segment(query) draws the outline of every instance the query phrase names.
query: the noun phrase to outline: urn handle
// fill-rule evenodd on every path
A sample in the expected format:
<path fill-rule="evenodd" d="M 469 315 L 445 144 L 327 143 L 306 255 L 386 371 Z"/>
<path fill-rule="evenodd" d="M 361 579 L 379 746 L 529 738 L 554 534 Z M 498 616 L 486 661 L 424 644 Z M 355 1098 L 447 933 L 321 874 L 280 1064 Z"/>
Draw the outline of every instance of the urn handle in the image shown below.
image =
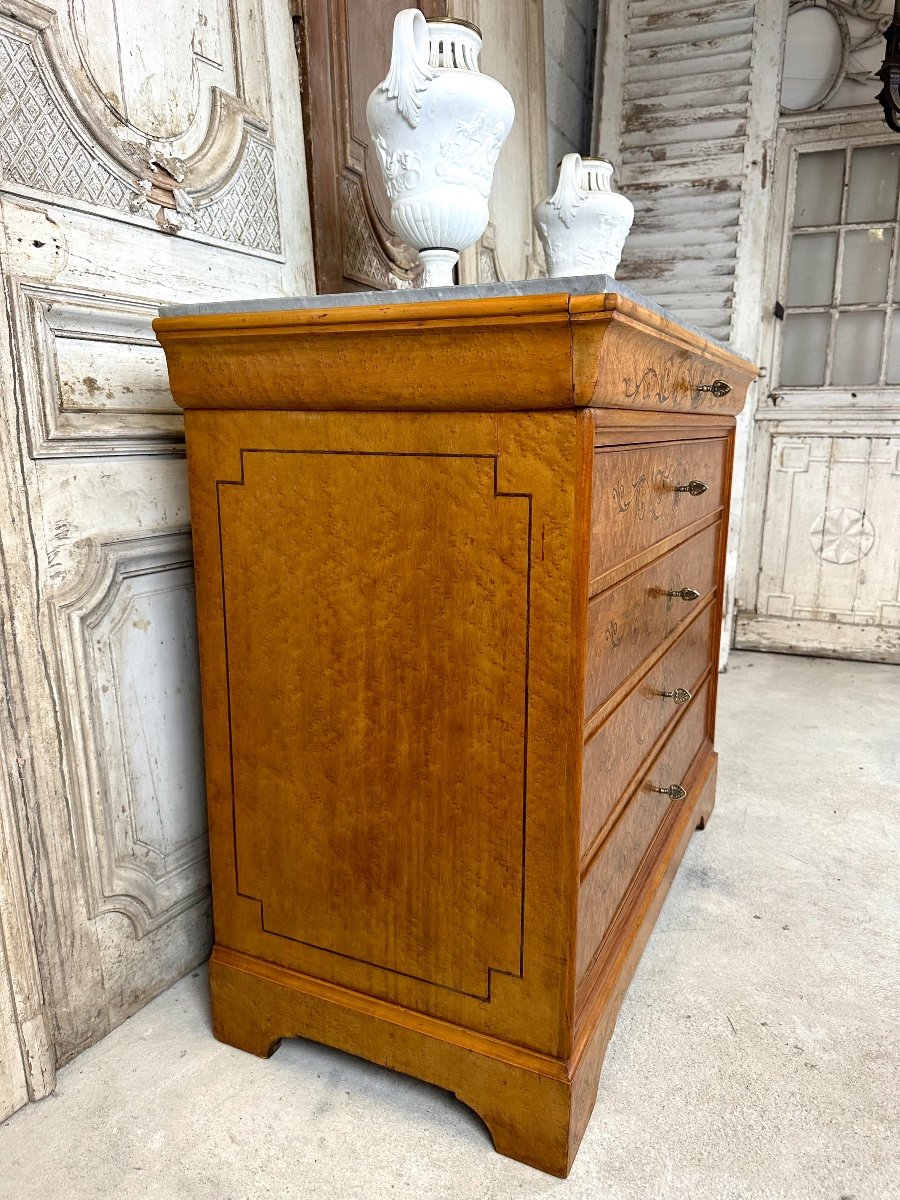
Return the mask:
<path fill-rule="evenodd" d="M 581 186 L 582 157 L 577 153 L 569 153 L 564 156 L 561 162 L 557 188 L 548 203 L 558 211 L 560 219 L 567 228 L 571 227 L 578 209 L 586 198 L 586 193 Z"/>
<path fill-rule="evenodd" d="M 392 54 L 388 75 L 381 85 L 389 99 L 396 100 L 398 110 L 412 128 L 417 128 L 425 92 L 431 80 L 435 78 L 437 71 L 429 66 L 429 36 L 427 22 L 418 8 L 400 10 L 395 19 L 393 33 Z"/>

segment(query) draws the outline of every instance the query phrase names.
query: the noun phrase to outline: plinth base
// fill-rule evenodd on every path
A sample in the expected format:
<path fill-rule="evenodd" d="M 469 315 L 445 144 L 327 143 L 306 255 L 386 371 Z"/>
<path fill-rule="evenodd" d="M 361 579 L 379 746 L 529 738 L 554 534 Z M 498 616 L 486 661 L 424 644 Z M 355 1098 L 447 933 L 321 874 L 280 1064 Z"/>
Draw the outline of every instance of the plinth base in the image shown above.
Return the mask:
<path fill-rule="evenodd" d="M 694 828 L 703 828 L 715 803 L 716 755 L 712 752 L 692 771 L 695 802 L 673 812 L 650 855 L 639 887 L 623 905 L 584 990 L 584 1002 L 577 1014 L 573 1056 L 566 1062 L 260 960 L 216 944 L 210 961 L 213 1031 L 218 1040 L 262 1057 L 272 1056 L 283 1037 L 306 1037 L 447 1089 L 478 1114 L 488 1128 L 498 1152 L 553 1175 L 564 1177 L 569 1173 L 595 1103 L 604 1053 L 626 990 Z"/>

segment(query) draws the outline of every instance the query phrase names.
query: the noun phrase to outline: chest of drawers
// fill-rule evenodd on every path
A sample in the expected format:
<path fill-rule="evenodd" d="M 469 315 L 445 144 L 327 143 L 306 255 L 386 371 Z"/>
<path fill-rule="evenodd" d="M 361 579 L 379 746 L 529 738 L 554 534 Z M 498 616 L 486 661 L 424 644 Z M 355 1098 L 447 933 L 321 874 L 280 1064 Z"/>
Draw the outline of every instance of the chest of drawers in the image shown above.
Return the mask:
<path fill-rule="evenodd" d="M 711 813 L 715 786 L 714 717 L 722 577 L 734 422 L 753 370 L 743 359 L 612 290 L 247 312 L 177 313 L 157 321 L 175 397 L 185 410 L 195 550 L 216 944 L 210 966 L 214 1031 L 225 1042 L 267 1056 L 286 1035 L 312 1038 L 448 1088 L 482 1116 L 499 1151 L 558 1175 L 567 1174 L 593 1107 L 604 1052 L 621 1000 L 691 833 Z"/>

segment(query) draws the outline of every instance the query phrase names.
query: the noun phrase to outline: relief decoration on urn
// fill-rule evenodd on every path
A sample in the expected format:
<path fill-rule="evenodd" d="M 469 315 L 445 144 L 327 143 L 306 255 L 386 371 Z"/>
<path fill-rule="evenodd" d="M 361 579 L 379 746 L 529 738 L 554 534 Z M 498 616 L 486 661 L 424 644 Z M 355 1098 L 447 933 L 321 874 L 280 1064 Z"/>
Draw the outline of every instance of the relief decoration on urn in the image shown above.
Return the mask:
<path fill-rule="evenodd" d="M 385 80 L 372 91 L 367 104 L 367 120 L 391 205 L 391 219 L 396 233 L 418 252 L 425 269 L 425 286 L 451 286 L 459 253 L 483 234 L 489 219 L 488 202 L 495 164 L 512 126 L 515 111 L 511 96 L 499 82 L 481 73 L 477 62 L 482 43 L 479 31 L 464 21 L 426 21 L 419 9 L 405 9 L 395 19 L 391 63 Z"/>
<path fill-rule="evenodd" d="M 635 213 L 631 200 L 612 190 L 612 165 L 607 160 L 582 158 L 578 153 L 569 153 L 562 158 L 557 189 L 552 196 L 538 204 L 534 210 L 534 222 L 545 252 L 549 276 L 554 277 L 603 274 L 614 278 Z"/>

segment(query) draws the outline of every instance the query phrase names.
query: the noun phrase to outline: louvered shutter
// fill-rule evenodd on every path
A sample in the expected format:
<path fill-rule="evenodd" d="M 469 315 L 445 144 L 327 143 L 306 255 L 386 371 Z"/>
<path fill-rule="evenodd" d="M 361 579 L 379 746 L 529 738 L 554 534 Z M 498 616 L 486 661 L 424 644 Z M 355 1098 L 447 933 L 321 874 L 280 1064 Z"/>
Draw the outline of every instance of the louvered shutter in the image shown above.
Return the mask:
<path fill-rule="evenodd" d="M 636 219 L 618 274 L 622 279 L 683 318 L 722 339 L 729 338 L 748 112 L 755 3 L 751 0 L 678 6 L 667 0 L 628 0 L 617 186 L 635 203 Z M 600 146 L 601 153 L 616 149 Z"/>

